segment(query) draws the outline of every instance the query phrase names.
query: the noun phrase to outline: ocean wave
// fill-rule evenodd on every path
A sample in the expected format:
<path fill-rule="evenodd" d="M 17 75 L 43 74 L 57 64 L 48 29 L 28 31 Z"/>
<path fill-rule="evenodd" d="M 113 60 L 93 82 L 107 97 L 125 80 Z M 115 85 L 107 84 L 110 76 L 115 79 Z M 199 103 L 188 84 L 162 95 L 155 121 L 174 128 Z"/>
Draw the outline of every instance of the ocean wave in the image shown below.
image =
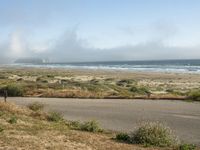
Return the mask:
<path fill-rule="evenodd" d="M 83 69 L 102 70 L 118 70 L 131 71 L 156 72 L 165 72 L 184 73 L 200 73 L 200 66 L 196 66 L 176 65 L 129 65 L 125 64 L 119 65 L 106 65 L 98 64 L 100 65 L 94 64 L 96 65 L 89 64 L 91 65 L 77 64 L 56 64 L 12 64 L 11 66 L 25 67 L 44 68 L 54 68 L 73 69 Z"/>

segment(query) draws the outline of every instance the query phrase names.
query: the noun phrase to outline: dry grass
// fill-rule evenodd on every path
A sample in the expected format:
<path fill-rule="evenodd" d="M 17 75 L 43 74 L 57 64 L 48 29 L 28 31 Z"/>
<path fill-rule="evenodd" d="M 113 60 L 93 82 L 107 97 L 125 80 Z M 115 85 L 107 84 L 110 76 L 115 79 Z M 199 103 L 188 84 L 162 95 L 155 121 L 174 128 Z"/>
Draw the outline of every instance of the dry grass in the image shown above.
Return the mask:
<path fill-rule="evenodd" d="M 44 108 L 44 104 L 37 102 L 35 102 L 30 104 L 29 103 L 28 108 L 34 111 L 40 111 Z"/>
<path fill-rule="evenodd" d="M 57 122 L 50 122 L 43 118 L 38 118 L 32 114 L 37 112 L 35 112 L 26 108 L 22 108 L 15 105 L 11 103 L 6 103 L 0 102 L 0 128 L 2 129 L 0 133 L 0 150 L 15 149 L 26 149 L 35 150 L 37 147 L 37 150 L 46 150 L 44 149 L 57 150 L 65 149 L 74 150 L 103 150 L 107 149 L 112 150 L 139 150 L 160 149 L 158 148 L 145 148 L 141 146 L 122 143 L 112 140 L 113 134 L 95 133 L 84 132 L 80 131 L 70 130 L 69 126 L 63 121 Z M 13 116 L 14 113 L 17 119 L 17 123 L 11 124 L 7 121 Z M 41 113 L 41 116 L 45 115 Z"/>
<path fill-rule="evenodd" d="M 26 115 L 30 115 L 31 111 L 28 110 L 28 109 L 21 107 L 18 106 L 12 103 L 8 102 L 7 103 L 0 101 L 0 109 L 1 111 L 5 111 L 13 114 L 19 114 Z"/>

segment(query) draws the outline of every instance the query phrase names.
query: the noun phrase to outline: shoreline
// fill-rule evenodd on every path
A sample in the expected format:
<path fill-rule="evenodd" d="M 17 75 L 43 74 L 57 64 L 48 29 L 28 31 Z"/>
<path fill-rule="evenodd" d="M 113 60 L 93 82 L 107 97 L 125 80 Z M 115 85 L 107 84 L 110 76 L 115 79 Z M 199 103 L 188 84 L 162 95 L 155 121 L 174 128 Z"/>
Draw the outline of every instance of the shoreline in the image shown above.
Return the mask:
<path fill-rule="evenodd" d="M 190 69 L 187 71 L 182 69 L 182 72 L 181 69 L 169 69 L 171 68 L 165 69 L 160 69 L 160 70 L 156 68 L 148 68 L 150 67 L 144 68 L 130 68 L 118 67 L 100 66 L 75 66 L 71 65 L 65 66 L 49 66 L 45 64 L 39 65 L 28 65 L 8 64 L 3 64 L 5 65 L 0 65 L 0 68 L 10 68 L 21 69 L 19 68 L 28 69 L 47 69 L 64 70 L 74 70 L 97 71 L 106 71 L 110 72 L 117 71 L 122 72 L 139 73 L 155 73 L 172 74 L 195 74 L 199 75 L 200 73 L 200 72 L 196 71 L 191 71 Z M 191 67 L 193 67 L 192 65 Z"/>

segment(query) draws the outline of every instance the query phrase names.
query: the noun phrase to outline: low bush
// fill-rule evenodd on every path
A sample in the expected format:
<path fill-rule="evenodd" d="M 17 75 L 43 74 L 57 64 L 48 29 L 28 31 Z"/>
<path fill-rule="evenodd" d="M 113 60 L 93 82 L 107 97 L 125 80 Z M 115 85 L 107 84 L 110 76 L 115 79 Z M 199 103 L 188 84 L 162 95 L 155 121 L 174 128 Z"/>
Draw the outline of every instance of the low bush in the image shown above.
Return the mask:
<path fill-rule="evenodd" d="M 54 75 L 48 74 L 47 77 L 50 78 L 54 78 Z"/>
<path fill-rule="evenodd" d="M 146 122 L 148 123 L 143 123 L 130 137 L 131 142 L 137 144 L 150 145 L 154 146 L 165 147 L 175 145 L 179 144 L 177 139 L 172 132 L 172 130 L 168 127 L 167 127 L 160 123 L 156 122 Z"/>
<path fill-rule="evenodd" d="M 116 135 L 116 140 L 126 142 L 130 142 L 130 136 L 126 133 L 120 133 Z"/>
<path fill-rule="evenodd" d="M 192 90 L 194 91 L 190 91 L 188 95 L 188 99 L 196 101 L 200 101 L 200 90 Z"/>
<path fill-rule="evenodd" d="M 130 89 L 130 91 L 135 93 L 139 92 L 139 90 L 136 86 L 132 86 Z"/>
<path fill-rule="evenodd" d="M 92 121 L 84 122 L 84 123 L 80 125 L 80 130 L 91 132 L 101 132 L 102 130 L 99 125 L 98 122 L 97 122 L 93 120 Z"/>
<path fill-rule="evenodd" d="M 170 93 L 174 93 L 174 89 L 167 89 L 166 92 Z"/>
<path fill-rule="evenodd" d="M 0 111 L 0 117 L 4 115 L 4 112 L 2 111 Z"/>
<path fill-rule="evenodd" d="M 17 123 L 17 117 L 16 116 L 12 116 L 8 121 L 10 124 L 14 124 Z"/>
<path fill-rule="evenodd" d="M 38 111 L 43 109 L 44 108 L 44 104 L 43 104 L 39 102 L 33 102 L 35 103 L 28 104 L 28 108 L 34 111 Z"/>
<path fill-rule="evenodd" d="M 124 79 L 119 81 L 116 83 L 118 86 L 123 86 L 123 87 L 133 83 L 133 81 L 128 79 Z"/>
<path fill-rule="evenodd" d="M 8 94 L 8 96 L 14 97 L 15 96 L 23 96 L 23 91 L 22 87 L 21 87 L 14 85 L 8 85 L 6 86 L 1 88 L 0 91 L 1 93 L 5 92 L 3 91 L 6 90 Z"/>
<path fill-rule="evenodd" d="M 47 120 L 50 121 L 54 122 L 58 122 L 62 120 L 63 120 L 63 115 L 62 117 L 61 113 L 57 112 L 50 112 L 47 116 Z"/>
<path fill-rule="evenodd" d="M 150 94 L 151 93 L 148 88 L 144 87 L 140 87 L 132 86 L 129 91 L 134 93 L 143 94 Z"/>
<path fill-rule="evenodd" d="M 4 129 L 0 126 L 0 132 L 3 132 Z"/>
<path fill-rule="evenodd" d="M 179 146 L 179 150 L 195 150 L 196 148 L 197 147 L 193 144 L 183 144 Z"/>
<path fill-rule="evenodd" d="M 78 130 L 81 128 L 81 123 L 78 121 L 71 121 L 69 124 L 70 128 Z"/>
<path fill-rule="evenodd" d="M 35 80 L 38 82 L 44 83 L 48 83 L 48 80 L 45 79 L 41 77 L 39 77 Z"/>

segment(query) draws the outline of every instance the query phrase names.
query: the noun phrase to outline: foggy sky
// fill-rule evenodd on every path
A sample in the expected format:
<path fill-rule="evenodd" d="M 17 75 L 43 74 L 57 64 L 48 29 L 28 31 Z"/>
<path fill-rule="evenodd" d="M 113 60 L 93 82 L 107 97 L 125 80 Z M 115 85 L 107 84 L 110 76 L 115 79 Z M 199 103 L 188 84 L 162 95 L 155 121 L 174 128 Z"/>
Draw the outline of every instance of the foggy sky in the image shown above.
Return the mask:
<path fill-rule="evenodd" d="M 158 0 L 153 0 L 150 6 L 143 0 L 141 2 L 128 0 L 122 1 L 118 1 L 114 4 L 112 0 L 107 4 L 105 0 L 95 2 L 90 0 L 86 0 L 84 4 L 79 0 L 75 2 L 71 1 L 46 1 L 40 2 L 39 0 L 31 1 L 9 0 L 5 2 L 0 0 L 0 63 L 8 63 L 20 58 L 47 58 L 52 61 L 59 62 L 103 61 L 143 60 L 166 59 L 200 59 L 200 44 L 198 40 L 200 37 L 200 31 L 199 27 L 200 23 L 198 17 L 200 17 L 200 3 L 197 1 L 191 1 L 185 2 L 178 0 L 173 1 L 169 0 L 165 5 Z M 158 6 L 162 8 L 157 10 Z M 138 7 L 141 9 L 133 9 Z"/>

